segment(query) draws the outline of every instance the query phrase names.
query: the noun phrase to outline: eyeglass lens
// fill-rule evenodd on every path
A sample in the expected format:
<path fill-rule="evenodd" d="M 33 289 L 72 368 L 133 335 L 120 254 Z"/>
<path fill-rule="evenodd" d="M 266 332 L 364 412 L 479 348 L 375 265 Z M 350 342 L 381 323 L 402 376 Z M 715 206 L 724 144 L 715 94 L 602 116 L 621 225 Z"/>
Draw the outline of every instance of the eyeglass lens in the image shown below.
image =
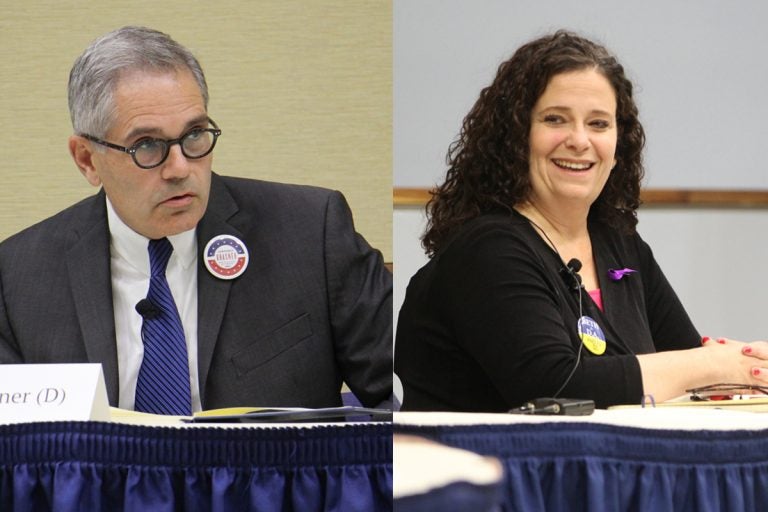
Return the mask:
<path fill-rule="evenodd" d="M 133 156 L 138 165 L 144 167 L 149 167 L 156 166 L 163 162 L 167 157 L 170 150 L 170 145 L 167 141 L 158 139 L 144 139 L 133 146 L 134 151 Z M 211 131 L 199 129 L 188 133 L 178 142 L 181 146 L 182 152 L 187 158 L 200 158 L 210 151 L 215 141 L 215 137 Z"/>

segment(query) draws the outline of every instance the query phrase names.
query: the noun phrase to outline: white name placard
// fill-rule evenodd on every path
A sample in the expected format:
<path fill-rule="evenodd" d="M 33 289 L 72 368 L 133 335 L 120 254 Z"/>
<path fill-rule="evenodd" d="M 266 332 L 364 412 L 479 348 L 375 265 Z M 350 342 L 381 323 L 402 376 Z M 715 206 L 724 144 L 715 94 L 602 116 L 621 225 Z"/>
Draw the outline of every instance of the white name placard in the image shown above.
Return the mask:
<path fill-rule="evenodd" d="M 46 421 L 90 420 L 109 421 L 110 414 L 101 364 L 24 364 L 22 365 L 0 365 L 0 423 L 12 423 Z"/>

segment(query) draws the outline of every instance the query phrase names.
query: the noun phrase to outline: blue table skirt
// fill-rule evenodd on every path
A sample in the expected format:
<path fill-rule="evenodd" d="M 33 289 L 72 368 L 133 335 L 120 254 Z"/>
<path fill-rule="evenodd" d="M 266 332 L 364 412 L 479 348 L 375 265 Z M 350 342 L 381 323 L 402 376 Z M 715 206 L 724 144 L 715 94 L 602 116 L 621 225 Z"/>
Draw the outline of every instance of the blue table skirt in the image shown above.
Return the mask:
<path fill-rule="evenodd" d="M 433 439 L 444 444 L 499 458 L 506 471 L 501 510 L 534 512 L 539 511 L 747 511 L 768 510 L 768 431 L 706 431 L 654 430 L 585 423 L 527 423 L 523 424 L 426 427 L 395 425 L 395 432 L 413 434 Z"/>
<path fill-rule="evenodd" d="M 382 511 L 392 509 L 392 425 L 387 423 L 305 428 L 167 428 L 92 422 L 51 422 L 0 426 L 0 511 L 7 511 L 191 511 Z"/>

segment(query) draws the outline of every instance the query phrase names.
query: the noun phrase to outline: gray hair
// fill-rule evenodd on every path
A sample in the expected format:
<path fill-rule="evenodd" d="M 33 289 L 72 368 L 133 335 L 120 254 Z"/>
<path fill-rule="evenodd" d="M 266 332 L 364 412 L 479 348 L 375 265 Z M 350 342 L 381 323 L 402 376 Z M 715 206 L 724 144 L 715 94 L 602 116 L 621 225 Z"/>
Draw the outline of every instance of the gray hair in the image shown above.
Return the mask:
<path fill-rule="evenodd" d="M 131 71 L 174 71 L 186 68 L 192 73 L 199 87 L 206 109 L 208 104 L 208 91 L 204 74 L 198 61 L 191 52 L 164 33 L 144 27 L 127 26 L 109 33 L 92 42 L 76 60 L 70 72 L 68 90 L 68 100 L 71 119 L 75 133 L 104 137 L 114 121 L 115 108 L 113 94 L 121 75 Z"/>

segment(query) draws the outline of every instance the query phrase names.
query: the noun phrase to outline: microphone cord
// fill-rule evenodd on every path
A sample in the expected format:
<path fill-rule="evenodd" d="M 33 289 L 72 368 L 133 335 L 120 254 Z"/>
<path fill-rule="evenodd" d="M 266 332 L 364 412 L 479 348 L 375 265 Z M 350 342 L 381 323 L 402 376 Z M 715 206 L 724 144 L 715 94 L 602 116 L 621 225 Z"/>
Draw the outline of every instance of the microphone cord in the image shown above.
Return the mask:
<path fill-rule="evenodd" d="M 579 285 L 578 292 L 578 302 L 579 316 L 577 322 L 577 331 L 580 341 L 576 361 L 568 376 L 560 387 L 553 396 L 553 398 L 557 398 L 572 378 L 580 363 L 582 353 L 584 344 L 583 341 L 583 332 L 581 326 L 581 319 L 583 315 L 582 306 L 582 287 Z"/>
<path fill-rule="evenodd" d="M 583 287 L 577 277 L 573 276 L 576 281 L 578 294 L 578 310 L 577 331 L 580 342 L 577 354 L 576 362 L 565 380 L 558 390 L 554 393 L 553 398 L 557 398 L 565 388 L 572 378 L 580 364 L 581 357 L 584 345 L 583 340 L 583 333 L 580 322 L 583 315 L 582 292 Z M 571 275 L 575 272 L 567 266 L 552 240 L 548 236 L 544 230 L 530 218 L 524 216 L 530 223 L 534 227 L 540 232 L 552 248 L 561 262 Z"/>

